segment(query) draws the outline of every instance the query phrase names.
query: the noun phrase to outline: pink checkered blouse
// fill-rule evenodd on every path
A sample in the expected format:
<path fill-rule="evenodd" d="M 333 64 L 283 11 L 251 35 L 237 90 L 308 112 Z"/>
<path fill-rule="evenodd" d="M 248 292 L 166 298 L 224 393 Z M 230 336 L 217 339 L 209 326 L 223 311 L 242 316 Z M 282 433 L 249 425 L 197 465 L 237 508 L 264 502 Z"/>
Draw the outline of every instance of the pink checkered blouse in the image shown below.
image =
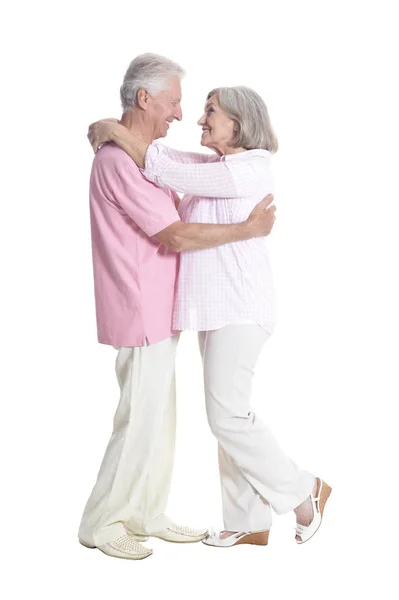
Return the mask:
<path fill-rule="evenodd" d="M 173 329 L 178 330 L 214 330 L 229 324 L 255 322 L 271 334 L 274 327 L 275 315 L 272 275 L 267 252 L 267 238 L 263 237 L 226 244 L 214 248 L 182 252 L 173 317 Z M 160 186 L 167 187 L 185 194 L 179 205 L 179 214 L 182 221 L 189 223 L 213 223 L 217 224 L 238 223 L 246 220 L 252 210 L 274 188 L 270 167 L 270 152 L 258 149 L 222 156 L 180 152 L 166 147 L 156 142 L 149 147 L 146 154 L 145 178 Z"/>

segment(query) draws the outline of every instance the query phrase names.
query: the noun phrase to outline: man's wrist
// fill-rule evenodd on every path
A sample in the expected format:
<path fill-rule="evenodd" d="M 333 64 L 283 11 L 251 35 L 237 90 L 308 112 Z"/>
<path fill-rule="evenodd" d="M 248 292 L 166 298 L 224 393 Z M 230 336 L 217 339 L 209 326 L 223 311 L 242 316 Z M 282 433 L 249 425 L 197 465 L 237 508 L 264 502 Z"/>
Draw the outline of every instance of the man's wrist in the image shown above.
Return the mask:
<path fill-rule="evenodd" d="M 242 239 L 245 240 L 249 239 L 255 236 L 256 234 L 254 227 L 254 223 L 252 218 L 250 217 L 245 221 L 241 223 L 240 224 L 240 230 L 242 235 Z"/>

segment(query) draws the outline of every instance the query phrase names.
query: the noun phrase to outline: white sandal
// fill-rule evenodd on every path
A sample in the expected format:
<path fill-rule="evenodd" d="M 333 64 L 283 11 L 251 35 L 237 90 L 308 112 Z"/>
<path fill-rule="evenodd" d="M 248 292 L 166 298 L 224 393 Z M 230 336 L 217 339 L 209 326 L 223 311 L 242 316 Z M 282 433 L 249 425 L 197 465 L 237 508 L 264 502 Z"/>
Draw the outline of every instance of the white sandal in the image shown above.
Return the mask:
<path fill-rule="evenodd" d="M 264 531 L 254 532 L 237 532 L 225 538 L 220 538 L 220 533 L 224 533 L 222 530 L 219 534 L 212 532 L 206 539 L 202 540 L 204 544 L 216 547 L 229 547 L 241 544 L 266 545 L 268 544 L 269 530 Z"/>
<path fill-rule="evenodd" d="M 317 486 L 316 497 L 312 494 L 310 495 L 313 511 L 313 519 L 309 526 L 305 526 L 297 523 L 296 529 L 296 542 L 300 544 L 304 543 L 310 539 L 318 530 L 321 524 L 325 505 L 331 493 L 332 489 L 329 485 L 319 478 L 316 478 Z M 298 536 L 301 539 L 297 539 Z"/>

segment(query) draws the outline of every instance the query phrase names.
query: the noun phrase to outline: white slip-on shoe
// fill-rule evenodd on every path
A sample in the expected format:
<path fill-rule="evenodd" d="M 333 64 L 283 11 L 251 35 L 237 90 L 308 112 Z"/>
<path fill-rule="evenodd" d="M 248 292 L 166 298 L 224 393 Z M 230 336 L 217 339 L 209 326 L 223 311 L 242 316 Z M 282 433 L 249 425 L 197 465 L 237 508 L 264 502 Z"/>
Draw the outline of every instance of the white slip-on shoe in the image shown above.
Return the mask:
<path fill-rule="evenodd" d="M 171 522 L 166 529 L 148 534 L 151 537 L 155 537 L 169 542 L 184 543 L 188 543 L 199 542 L 208 536 L 208 529 L 194 529 L 189 527 L 177 525 Z M 144 537 L 137 534 L 134 534 L 135 539 L 139 541 L 144 541 Z"/>
<path fill-rule="evenodd" d="M 298 544 L 304 543 L 314 536 L 321 524 L 325 505 L 333 489 L 321 479 L 316 477 L 317 485 L 316 496 L 310 495 L 313 509 L 313 521 L 307 526 L 297 523 L 295 537 Z"/>
<path fill-rule="evenodd" d="M 133 538 L 135 540 L 142 543 L 145 542 L 146 542 L 150 539 L 149 538 L 148 534 L 138 534 L 136 533 L 132 530 L 125 524 L 125 529 L 127 534 Z"/>
<path fill-rule="evenodd" d="M 115 540 L 99 546 L 92 546 L 86 543 L 82 540 L 78 540 L 82 545 L 88 548 L 97 548 L 104 553 L 110 556 L 133 560 L 138 560 L 143 559 L 151 555 L 153 551 L 147 548 L 133 538 L 133 536 L 127 534 Z"/>
<path fill-rule="evenodd" d="M 242 544 L 264 545 L 268 545 L 269 534 L 270 530 L 263 530 L 265 531 L 253 532 L 238 532 L 221 539 L 220 534 L 225 532 L 216 533 L 211 533 L 207 538 L 203 540 L 203 543 L 210 546 L 219 547 L 230 547 Z"/>

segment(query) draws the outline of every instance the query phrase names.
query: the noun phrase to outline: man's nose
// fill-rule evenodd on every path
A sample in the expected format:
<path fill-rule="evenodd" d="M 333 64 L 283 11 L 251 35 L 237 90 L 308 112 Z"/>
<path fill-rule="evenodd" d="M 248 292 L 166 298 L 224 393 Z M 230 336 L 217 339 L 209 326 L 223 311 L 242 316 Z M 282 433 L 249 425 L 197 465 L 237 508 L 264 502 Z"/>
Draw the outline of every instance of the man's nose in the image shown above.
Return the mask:
<path fill-rule="evenodd" d="M 176 108 L 174 115 L 175 119 L 177 119 L 179 121 L 183 120 L 182 119 L 182 109 L 180 103 Z"/>

